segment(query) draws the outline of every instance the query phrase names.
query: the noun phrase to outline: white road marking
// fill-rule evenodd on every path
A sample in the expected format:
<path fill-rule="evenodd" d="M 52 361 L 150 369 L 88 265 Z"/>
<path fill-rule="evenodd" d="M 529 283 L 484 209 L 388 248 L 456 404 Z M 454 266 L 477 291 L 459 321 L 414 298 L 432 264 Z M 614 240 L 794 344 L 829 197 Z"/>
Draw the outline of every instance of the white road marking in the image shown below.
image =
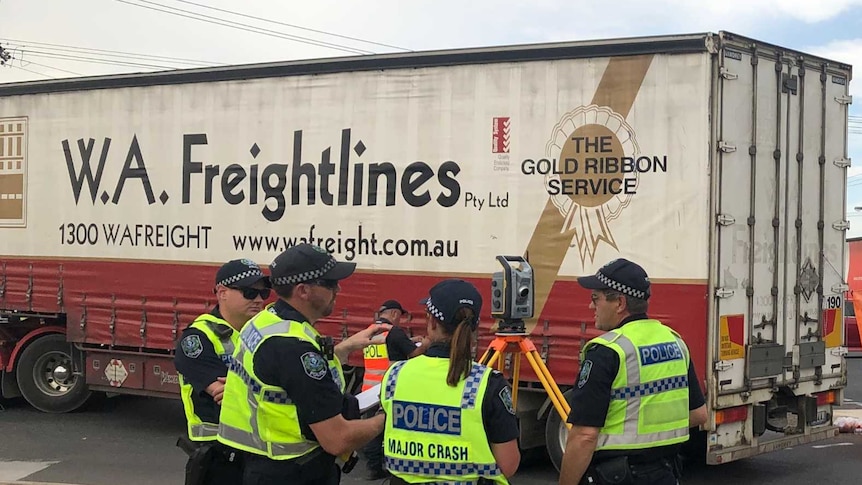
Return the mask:
<path fill-rule="evenodd" d="M 0 481 L 16 481 L 45 469 L 60 462 L 54 461 L 0 461 Z"/>
<path fill-rule="evenodd" d="M 815 449 L 820 449 L 833 447 L 842 446 L 853 446 L 854 444 L 855 443 L 845 442 L 841 442 L 843 443 L 838 443 L 822 445 L 815 445 L 811 447 Z"/>

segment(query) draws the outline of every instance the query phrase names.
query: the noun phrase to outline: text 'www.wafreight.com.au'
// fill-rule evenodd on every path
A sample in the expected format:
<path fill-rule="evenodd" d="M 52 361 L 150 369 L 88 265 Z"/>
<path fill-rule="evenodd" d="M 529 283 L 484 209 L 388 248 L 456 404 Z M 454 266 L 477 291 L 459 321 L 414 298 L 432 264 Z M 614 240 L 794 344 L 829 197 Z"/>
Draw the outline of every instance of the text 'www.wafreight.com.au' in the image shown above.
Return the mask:
<path fill-rule="evenodd" d="M 348 261 L 355 259 L 358 255 L 449 258 L 458 257 L 459 241 L 446 239 L 389 238 L 380 236 L 375 232 L 366 233 L 360 224 L 352 235 L 347 235 L 345 231 L 339 230 L 332 236 L 315 234 L 315 226 L 310 227 L 307 235 L 297 236 L 247 235 L 232 235 L 235 250 L 240 251 L 250 250 L 255 251 L 280 252 L 301 243 L 315 244 Z"/>

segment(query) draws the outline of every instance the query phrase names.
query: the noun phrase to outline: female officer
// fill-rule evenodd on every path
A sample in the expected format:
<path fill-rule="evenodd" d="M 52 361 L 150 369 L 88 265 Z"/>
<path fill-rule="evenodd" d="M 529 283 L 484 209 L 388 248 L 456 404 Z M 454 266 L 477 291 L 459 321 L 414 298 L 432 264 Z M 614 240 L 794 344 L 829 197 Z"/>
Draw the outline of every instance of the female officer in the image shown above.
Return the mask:
<path fill-rule="evenodd" d="M 384 453 L 386 466 L 393 475 L 392 484 L 440 482 L 491 483 L 508 483 L 507 478 L 516 472 L 520 458 L 517 440 L 519 432 L 511 398 L 511 389 L 502 374 L 474 362 L 471 356 L 483 300 L 474 285 L 462 280 L 450 279 L 439 283 L 430 290 L 430 296 L 420 302 L 426 306 L 427 334 L 432 343 L 423 356 L 393 364 L 384 376 L 380 402 L 386 414 Z"/>

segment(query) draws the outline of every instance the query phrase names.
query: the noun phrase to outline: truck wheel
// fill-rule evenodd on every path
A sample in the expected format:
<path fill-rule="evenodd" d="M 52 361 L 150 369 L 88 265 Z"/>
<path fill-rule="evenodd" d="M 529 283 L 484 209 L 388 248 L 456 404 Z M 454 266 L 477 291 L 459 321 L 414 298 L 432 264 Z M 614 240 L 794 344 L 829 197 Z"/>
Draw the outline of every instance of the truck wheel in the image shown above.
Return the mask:
<path fill-rule="evenodd" d="M 84 376 L 73 374 L 74 369 L 83 370 L 83 354 L 66 342 L 64 334 L 51 334 L 36 339 L 25 348 L 17 364 L 16 376 L 20 390 L 24 398 L 35 408 L 48 413 L 64 413 L 74 411 L 84 404 L 90 396 Z"/>
<path fill-rule="evenodd" d="M 568 435 L 568 428 L 558 412 L 552 405 L 548 411 L 548 417 L 546 423 L 545 438 L 548 455 L 558 472 L 561 470 L 562 459 L 565 448 Z M 562 393 L 567 402 L 571 399 L 571 390 Z"/>

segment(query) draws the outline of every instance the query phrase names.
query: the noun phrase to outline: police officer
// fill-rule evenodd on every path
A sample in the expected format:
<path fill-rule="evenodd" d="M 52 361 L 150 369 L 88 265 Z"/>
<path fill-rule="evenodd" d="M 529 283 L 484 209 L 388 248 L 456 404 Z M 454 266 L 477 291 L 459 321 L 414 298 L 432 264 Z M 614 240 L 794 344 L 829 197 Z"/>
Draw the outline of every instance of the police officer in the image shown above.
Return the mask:
<path fill-rule="evenodd" d="M 507 478 L 516 472 L 520 458 L 517 440 L 519 435 L 518 424 L 513 408 L 509 384 L 501 374 L 473 361 L 472 354 L 483 299 L 474 285 L 462 280 L 449 279 L 439 283 L 429 290 L 430 296 L 422 301 L 426 308 L 427 333 L 432 342 L 425 354 L 406 361 L 394 363 L 385 374 L 381 391 L 381 403 L 386 415 L 384 454 L 387 469 L 393 474 L 391 485 L 410 483 L 508 483 Z"/>
<path fill-rule="evenodd" d="M 182 399 L 187 422 L 188 439 L 181 438 L 179 444 L 190 455 L 186 468 L 186 485 L 221 484 L 235 484 L 241 480 L 242 472 L 239 453 L 216 442 L 220 408 L 228 359 L 237 345 L 239 332 L 243 324 L 262 309 L 264 300 L 270 296 L 269 281 L 257 264 L 247 258 L 227 262 L 216 273 L 214 292 L 218 302 L 211 312 L 200 315 L 184 330 L 176 348 L 174 363 L 179 375 Z"/>
<path fill-rule="evenodd" d="M 380 383 L 385 372 L 392 362 L 402 361 L 423 354 L 431 342 L 427 337 L 412 339 L 399 324 L 403 315 L 408 314 L 399 301 L 390 299 L 382 303 L 378 310 L 377 324 L 391 324 L 393 328 L 375 338 L 375 340 L 383 336 L 384 342 L 371 345 L 364 349 L 364 376 L 361 390 L 365 391 Z M 368 472 L 366 476 L 366 480 L 376 480 L 384 478 L 389 475 L 383 467 L 383 434 L 379 434 L 363 448 Z"/>
<path fill-rule="evenodd" d="M 582 351 L 580 372 L 571 399 L 571 410 L 568 420 L 573 426 L 569 431 L 559 484 L 606 483 L 616 475 L 615 484 L 677 485 L 678 469 L 674 463 L 680 445 L 689 439 L 689 429 L 707 422 L 705 400 L 686 345 L 674 330 L 647 316 L 650 283 L 646 273 L 639 265 L 624 259 L 616 259 L 601 267 L 595 275 L 578 278 L 580 286 L 592 290 L 590 307 L 595 313 L 596 328 L 608 332 L 588 342 Z"/>
<path fill-rule="evenodd" d="M 308 244 L 300 244 L 280 253 L 270 265 L 272 286 L 279 300 L 253 317 L 243 328 L 227 379 L 218 434 L 219 442 L 247 452 L 243 484 L 247 485 L 316 484 L 326 485 L 340 483 L 340 471 L 335 458 L 348 456 L 383 430 L 383 415 L 363 420 L 346 420 L 344 412 L 355 407 L 355 418 L 359 417 L 358 407 L 343 394 L 345 387 L 341 364 L 352 351 L 365 348 L 377 332 L 387 330 L 388 326 L 363 330 L 332 348 L 313 326 L 318 320 L 331 314 L 340 288 L 339 281 L 354 273 L 355 263 L 338 262 L 322 248 Z"/>

